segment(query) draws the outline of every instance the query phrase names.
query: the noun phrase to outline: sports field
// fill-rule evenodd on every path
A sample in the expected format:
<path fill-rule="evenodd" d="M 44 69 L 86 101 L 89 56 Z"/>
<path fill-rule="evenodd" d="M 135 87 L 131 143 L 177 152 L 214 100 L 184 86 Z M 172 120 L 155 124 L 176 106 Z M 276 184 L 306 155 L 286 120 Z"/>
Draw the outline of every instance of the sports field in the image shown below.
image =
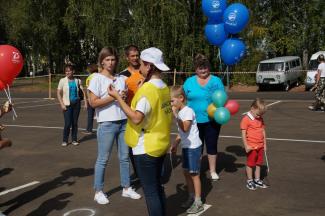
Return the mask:
<path fill-rule="evenodd" d="M 208 209 L 200 215 L 209 216 L 221 215 L 228 216 L 246 215 L 251 216 L 278 216 L 282 215 L 303 216 L 323 216 L 325 211 L 325 171 L 325 137 L 324 133 L 325 113 L 308 111 L 307 106 L 311 104 L 313 98 L 311 93 L 307 92 L 288 93 L 284 92 L 260 92 L 256 93 L 230 93 L 230 98 L 238 100 L 241 106 L 239 113 L 232 117 L 229 123 L 222 127 L 219 146 L 218 172 L 221 180 L 214 182 L 210 181 L 207 171 L 207 159 L 203 156 L 202 167 L 202 175 L 203 199 Z M 134 216 L 140 216 L 147 215 L 145 200 L 133 200 L 121 197 L 121 189 L 119 185 L 119 175 L 117 154 L 115 147 L 106 171 L 105 190 L 109 194 L 110 204 L 103 206 L 97 205 L 93 200 L 94 193 L 92 187 L 93 181 L 94 165 L 97 153 L 96 135 L 85 136 L 81 132 L 86 125 L 86 111 L 82 110 L 79 120 L 79 132 L 80 146 L 61 147 L 63 120 L 63 116 L 59 108 L 58 101 L 45 99 L 46 95 L 40 94 L 34 94 L 12 93 L 18 118 L 13 121 L 10 113 L 4 116 L 0 122 L 6 126 L 2 136 L 12 139 L 14 145 L 10 148 L 2 149 L 0 153 L 0 210 L 8 215 L 17 216 L 59 216 L 88 216 L 92 215 L 101 216 L 127 215 Z M 268 155 L 270 170 L 267 179 L 270 185 L 269 189 L 259 189 L 255 191 L 249 191 L 245 186 L 245 154 L 240 135 L 239 123 L 243 113 L 249 110 L 250 102 L 256 97 L 265 98 L 269 106 L 269 110 L 264 117 L 268 141 Z M 165 174 L 164 178 L 168 216 L 186 215 L 185 210 L 179 206 L 186 198 L 180 160 L 180 150 L 177 155 L 172 158 L 172 164 L 168 154 L 165 161 Z M 141 185 L 135 181 L 135 188 L 143 195 Z M 170 137 L 174 138 L 177 126 L 173 125 L 173 132 Z M 5 96 L 1 95 L 1 104 L 5 101 Z"/>

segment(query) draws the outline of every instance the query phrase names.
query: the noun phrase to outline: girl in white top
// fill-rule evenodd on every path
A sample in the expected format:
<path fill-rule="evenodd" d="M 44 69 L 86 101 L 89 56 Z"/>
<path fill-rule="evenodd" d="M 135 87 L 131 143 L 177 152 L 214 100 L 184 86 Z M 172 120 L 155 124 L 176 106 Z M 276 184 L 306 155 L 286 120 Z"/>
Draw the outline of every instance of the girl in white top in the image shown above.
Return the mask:
<path fill-rule="evenodd" d="M 202 151 L 202 144 L 201 140 L 199 136 L 199 132 L 195 115 L 194 111 L 190 107 L 186 106 L 186 97 L 184 92 L 182 86 L 174 86 L 171 90 L 171 103 L 173 112 L 176 119 L 179 133 L 171 147 L 171 152 L 176 153 L 178 144 L 181 144 L 182 148 L 182 155 L 183 159 L 182 166 L 184 170 L 184 177 L 185 177 L 189 195 L 188 199 L 181 207 L 188 208 L 187 213 L 190 214 L 195 214 L 204 210 L 202 201 L 201 200 L 201 190 L 200 171 L 200 167 Z"/>
<path fill-rule="evenodd" d="M 139 199 L 142 197 L 130 187 L 129 153 L 128 148 L 124 140 L 124 136 L 127 119 L 127 117 L 114 98 L 108 95 L 108 89 L 111 85 L 115 87 L 123 99 L 126 99 L 126 95 L 127 89 L 125 83 L 124 78 L 115 75 L 115 70 L 118 60 L 117 52 L 112 48 L 104 48 L 99 52 L 98 63 L 101 69 L 101 72 L 95 75 L 91 80 L 88 87 L 90 100 L 90 105 L 95 109 L 98 125 L 97 134 L 98 150 L 98 154 L 95 166 L 94 187 L 96 192 L 94 199 L 98 204 L 108 204 L 109 201 L 106 195 L 103 191 L 105 170 L 112 148 L 114 142 L 116 142 L 118 146 L 118 150 L 120 165 L 120 174 L 121 186 L 123 187 L 122 196 L 134 199 Z"/>

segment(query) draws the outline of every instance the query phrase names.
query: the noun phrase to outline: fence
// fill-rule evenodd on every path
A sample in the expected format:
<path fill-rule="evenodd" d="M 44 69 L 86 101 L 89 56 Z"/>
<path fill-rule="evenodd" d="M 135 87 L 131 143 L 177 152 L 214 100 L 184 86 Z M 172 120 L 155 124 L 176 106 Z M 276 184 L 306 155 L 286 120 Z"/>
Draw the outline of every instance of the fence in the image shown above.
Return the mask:
<path fill-rule="evenodd" d="M 11 88 L 14 89 L 18 89 L 29 90 L 29 89 L 41 91 L 47 91 L 50 99 L 54 96 L 58 83 L 61 78 L 65 76 L 64 74 L 50 74 L 48 75 L 40 76 L 24 77 L 16 78 Z M 211 74 L 218 76 L 223 82 L 227 88 L 231 88 L 232 86 L 239 85 L 252 85 L 250 86 L 256 85 L 256 71 L 252 72 L 211 72 Z M 195 75 L 195 72 L 180 72 L 176 70 L 172 72 L 163 72 L 163 79 L 167 84 L 169 86 L 182 85 L 187 78 L 191 76 Z M 88 75 L 74 75 L 81 79 L 84 84 Z M 304 80 L 307 70 L 302 71 L 304 75 L 301 79 L 301 83 Z M 227 75 L 229 78 L 229 82 L 227 82 Z M 268 73 L 267 71 L 262 73 Z"/>

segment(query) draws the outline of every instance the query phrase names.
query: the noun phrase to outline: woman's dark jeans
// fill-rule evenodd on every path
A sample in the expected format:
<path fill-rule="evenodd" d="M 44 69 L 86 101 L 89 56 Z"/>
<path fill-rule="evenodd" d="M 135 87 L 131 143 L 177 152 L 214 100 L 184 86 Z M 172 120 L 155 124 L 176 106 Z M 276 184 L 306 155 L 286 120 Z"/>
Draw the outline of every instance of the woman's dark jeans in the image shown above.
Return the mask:
<path fill-rule="evenodd" d="M 69 106 L 66 106 L 67 110 L 63 112 L 64 116 L 64 123 L 63 138 L 63 142 L 68 142 L 68 140 L 70 132 L 70 128 L 72 128 L 72 141 L 77 141 L 78 125 L 78 120 L 80 112 L 81 105 L 79 100 L 75 101 L 77 102 L 71 103 L 71 101 Z"/>
<path fill-rule="evenodd" d="M 161 176 L 162 168 L 165 156 L 157 157 L 153 157 L 146 154 L 140 155 L 134 155 L 134 158 L 138 176 L 140 180 L 141 184 L 143 188 L 147 206 L 147 211 L 148 209 L 149 216 L 166 216 L 165 201 L 165 196 L 164 189 L 161 183 Z"/>

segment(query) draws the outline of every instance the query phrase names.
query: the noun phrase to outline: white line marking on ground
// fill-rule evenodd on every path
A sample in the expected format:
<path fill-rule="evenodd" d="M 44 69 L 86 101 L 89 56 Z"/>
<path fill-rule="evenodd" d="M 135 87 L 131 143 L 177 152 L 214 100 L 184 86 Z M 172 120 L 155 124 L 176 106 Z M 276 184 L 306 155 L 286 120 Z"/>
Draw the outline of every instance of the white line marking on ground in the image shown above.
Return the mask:
<path fill-rule="evenodd" d="M 296 142 L 300 142 L 317 143 L 325 143 L 325 140 L 306 140 L 292 139 L 276 138 L 267 138 L 267 140 L 283 141 Z M 242 137 L 240 136 L 229 136 L 221 135 L 218 137 L 223 138 L 229 138 L 238 139 L 242 139 Z M 179 133 L 171 133 L 171 135 L 175 135 L 175 136 Z"/>
<path fill-rule="evenodd" d="M 58 103 L 54 103 L 52 104 L 39 105 L 31 106 L 15 107 L 18 109 L 25 108 L 33 108 L 37 107 L 50 106 L 60 104 Z"/>
<path fill-rule="evenodd" d="M 283 101 L 277 101 L 270 104 L 267 104 L 266 107 L 269 107 L 279 103 Z M 241 114 L 244 115 L 248 113 L 248 111 L 243 113 Z"/>
<path fill-rule="evenodd" d="M 30 101 L 26 101 L 22 102 L 12 103 L 15 105 L 21 104 L 32 103 L 42 102 L 46 102 L 47 101 L 43 99 L 43 100 Z"/>
<path fill-rule="evenodd" d="M 34 181 L 32 182 L 31 182 L 27 184 L 22 185 L 11 189 L 6 190 L 0 193 L 0 196 L 5 195 L 5 194 L 19 190 L 33 185 L 41 183 L 38 181 Z"/>
<path fill-rule="evenodd" d="M 212 205 L 205 204 L 203 205 L 204 209 L 204 210 L 196 214 L 187 214 L 187 216 L 198 216 L 202 214 L 209 209 Z"/>
<path fill-rule="evenodd" d="M 63 214 L 63 216 L 68 216 L 73 213 L 78 213 L 77 212 L 80 214 L 82 212 L 84 213 L 81 215 L 88 216 L 94 216 L 96 212 L 94 211 L 96 210 L 85 208 L 81 208 L 77 209 L 71 210 Z M 88 213 L 89 213 L 89 215 L 85 215 Z M 75 215 L 77 214 L 73 214 Z"/>
<path fill-rule="evenodd" d="M 293 139 L 275 138 L 267 138 L 267 140 L 285 141 L 296 142 L 301 142 L 318 143 L 325 143 L 325 140 L 303 140 Z M 31 128 L 48 129 L 63 129 L 63 127 L 57 127 L 39 126 L 21 125 L 9 125 L 5 124 L 4 126 L 11 127 Z M 218 137 L 225 138 L 231 138 L 240 139 L 243 137 L 239 136 L 229 136 L 221 135 Z M 85 130 L 85 128 L 78 128 L 78 130 Z M 169 133 L 172 135 L 176 135 L 179 133 Z"/>

